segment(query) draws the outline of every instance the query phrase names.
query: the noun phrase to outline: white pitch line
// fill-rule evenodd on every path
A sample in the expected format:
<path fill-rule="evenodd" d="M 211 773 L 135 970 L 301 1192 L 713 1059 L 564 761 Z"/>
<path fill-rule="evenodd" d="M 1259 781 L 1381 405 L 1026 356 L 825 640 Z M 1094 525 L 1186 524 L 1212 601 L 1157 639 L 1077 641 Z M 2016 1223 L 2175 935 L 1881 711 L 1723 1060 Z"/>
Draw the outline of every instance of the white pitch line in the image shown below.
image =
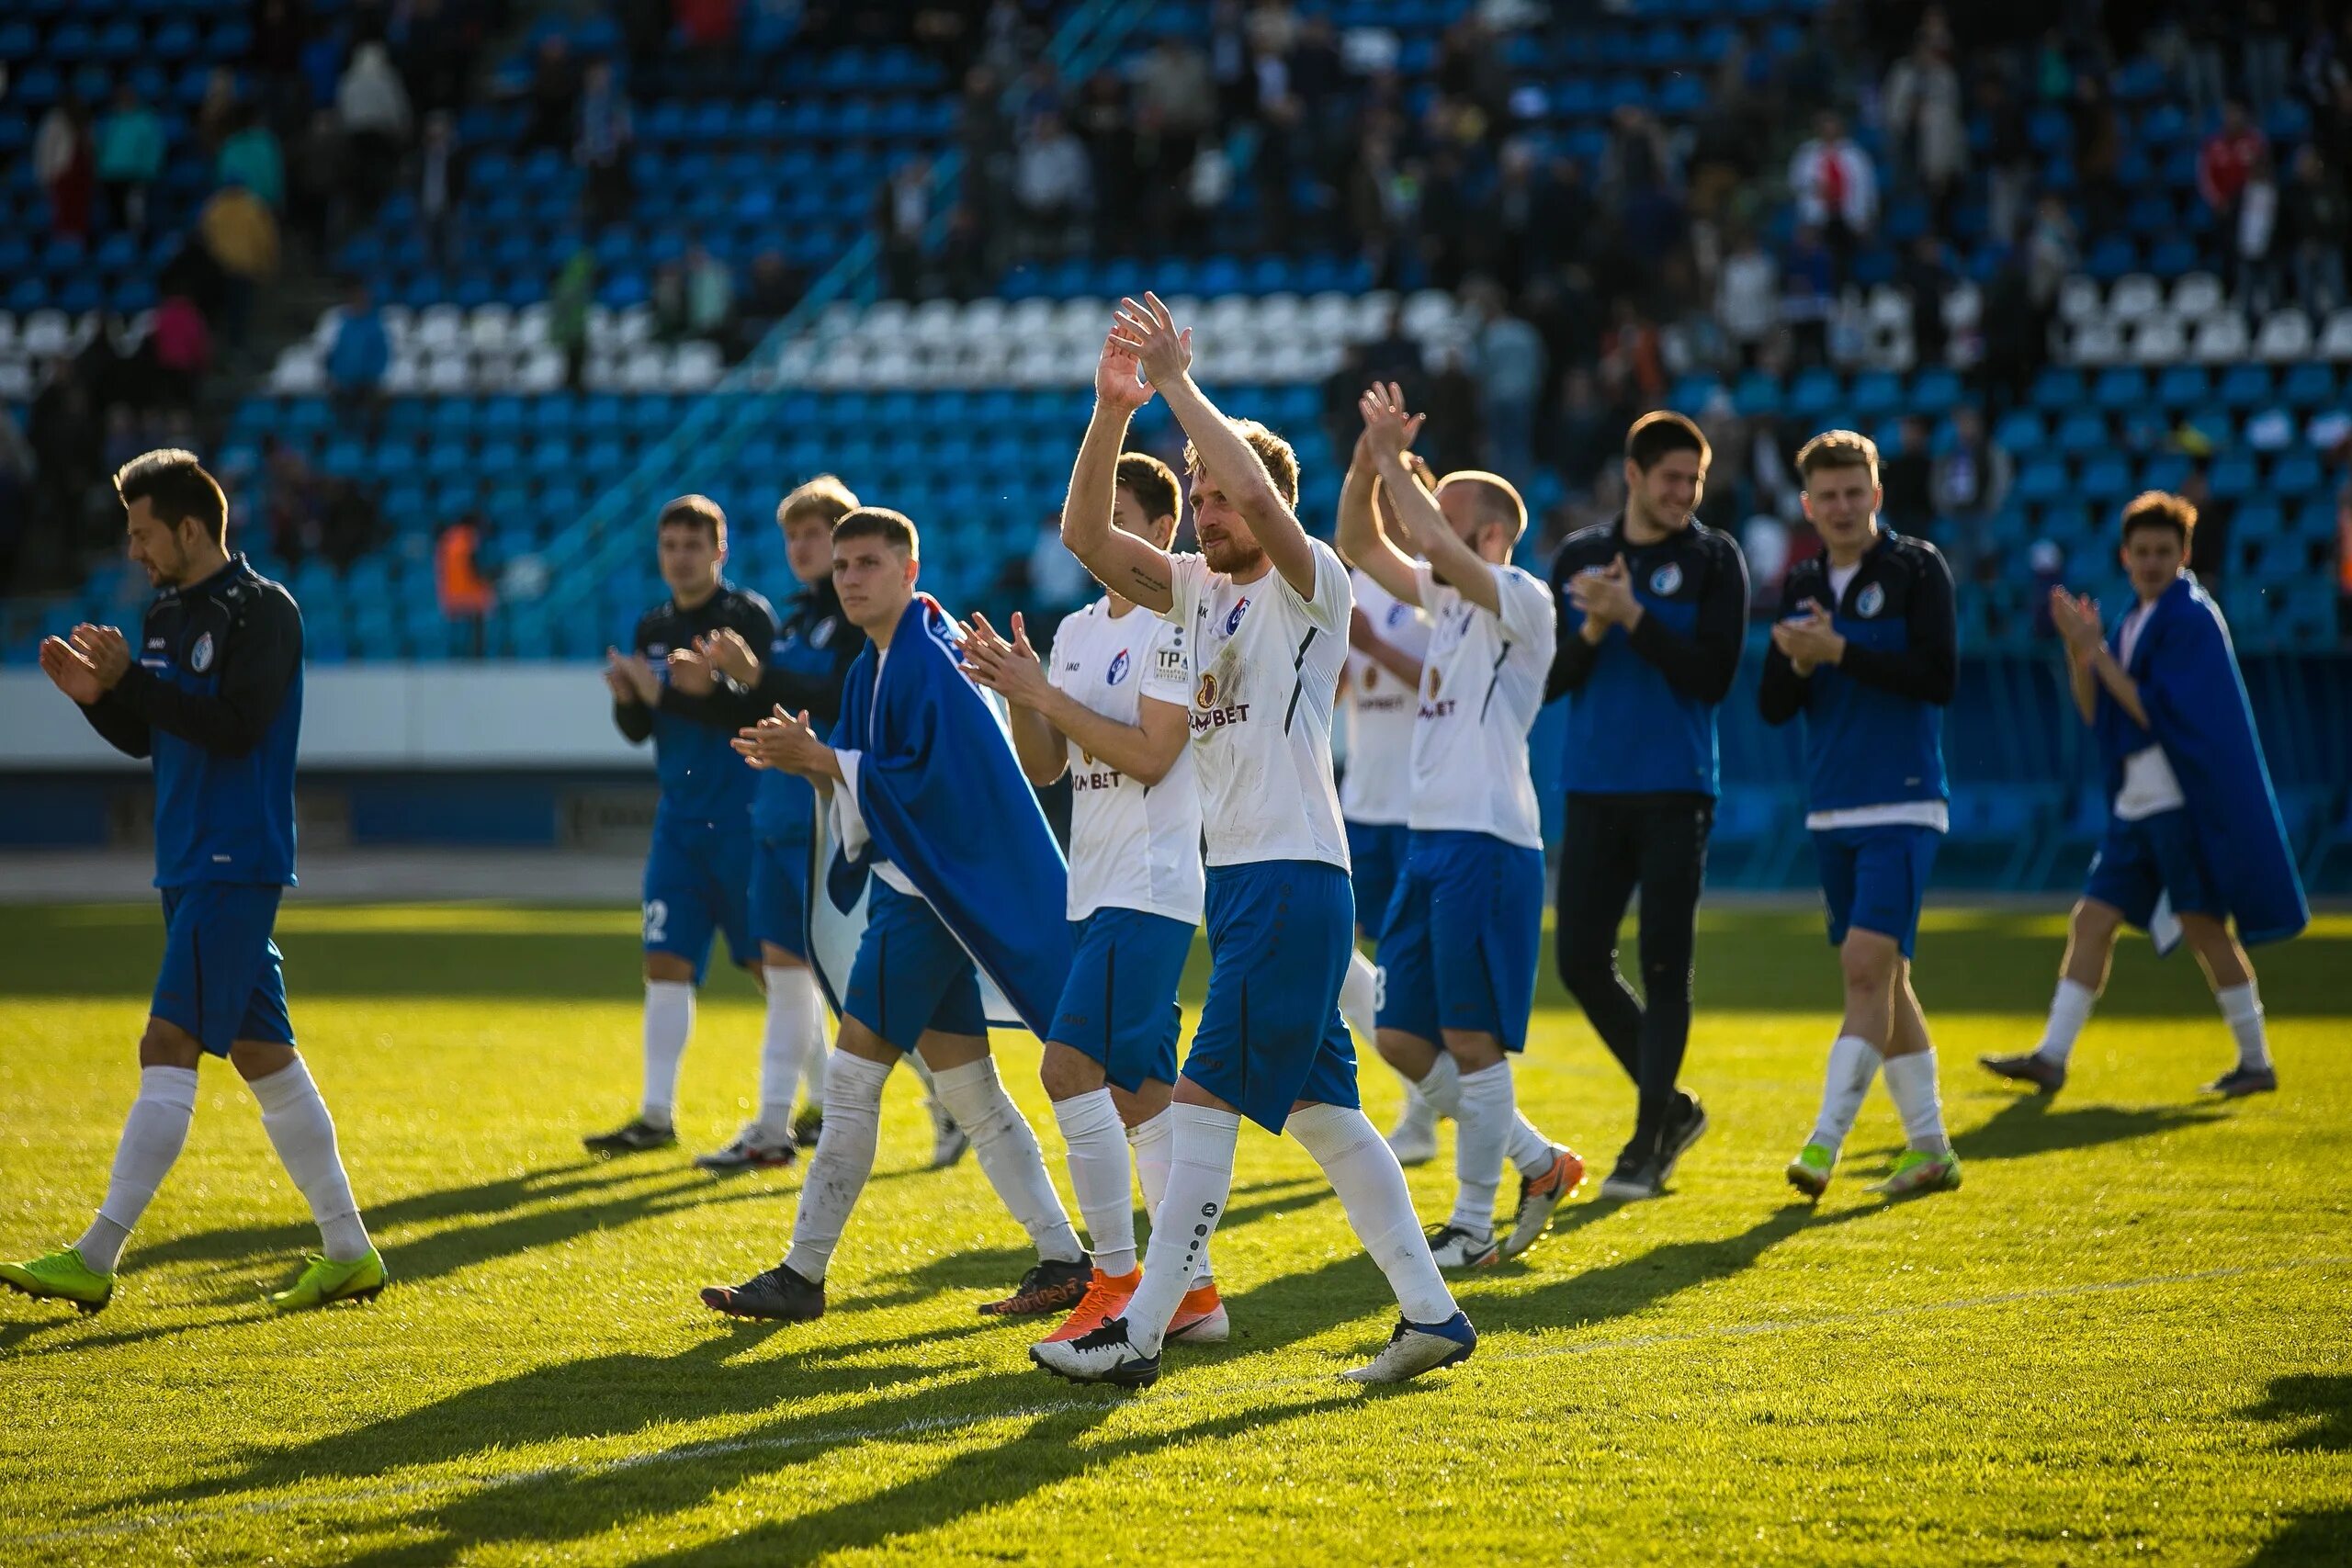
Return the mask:
<path fill-rule="evenodd" d="M 333 1509 L 347 1505 L 403 1499 L 470 1489 L 487 1491 L 544 1480 L 596 1478 L 654 1464 L 695 1461 L 750 1452 L 778 1452 L 810 1447 L 891 1441 L 934 1433 L 1082 1411 L 1160 1404 L 1332 1384 L 1329 1373 L 1175 1388 L 1136 1395 L 1114 1404 L 1102 1397 L 1077 1396 L 986 1412 L 919 1417 L 877 1426 L 698 1442 L 651 1452 L 490 1474 L 460 1473 L 398 1484 L 342 1490 L 331 1495 L 249 1500 L 211 1506 L 201 1499 L 128 1518 L 53 1529 L 20 1538 L 29 1545 L 91 1540 L 222 1519 Z M 2324 1257 L 2012 1292 L 1806 1317 L 1728 1325 L 1681 1332 L 1648 1334 L 1488 1354 L 1478 1364 L 1534 1361 L 1663 1346 L 1845 1326 L 1913 1316 L 2120 1293 L 2251 1276 L 2352 1267 L 2352 1257 Z M 1476 1376 L 1476 1367 L 1455 1376 Z"/>

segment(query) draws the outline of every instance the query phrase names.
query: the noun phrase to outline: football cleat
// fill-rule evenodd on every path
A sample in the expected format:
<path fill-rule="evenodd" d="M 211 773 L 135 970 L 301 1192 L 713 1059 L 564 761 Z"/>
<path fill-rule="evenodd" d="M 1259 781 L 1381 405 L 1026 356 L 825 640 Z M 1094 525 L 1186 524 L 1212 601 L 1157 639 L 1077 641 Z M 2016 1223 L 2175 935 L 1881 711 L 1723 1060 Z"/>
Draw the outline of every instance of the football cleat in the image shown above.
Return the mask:
<path fill-rule="evenodd" d="M 1810 1199 L 1820 1199 L 1829 1183 L 1837 1158 L 1826 1145 L 1809 1142 L 1785 1168 L 1785 1177 L 1789 1183 Z"/>
<path fill-rule="evenodd" d="M 821 1106 L 814 1103 L 805 1104 L 795 1119 L 791 1130 L 794 1142 L 800 1148 L 813 1150 L 820 1137 L 824 1119 Z"/>
<path fill-rule="evenodd" d="M 1129 1300 L 1142 1280 L 1139 1268 L 1121 1276 L 1109 1276 L 1098 1268 L 1093 1270 L 1089 1287 L 1071 1314 L 1044 1342 L 1052 1343 L 1077 1338 L 1101 1326 L 1105 1321 L 1123 1314 Z"/>
<path fill-rule="evenodd" d="M 1894 1199 L 1940 1190 L 1958 1189 L 1962 1183 L 1961 1165 L 1953 1153 L 1930 1154 L 1920 1150 L 1905 1150 L 1897 1157 L 1887 1178 L 1868 1187 L 1869 1191 Z"/>
<path fill-rule="evenodd" d="M 821 1318 L 826 1306 L 822 1280 L 809 1281 L 782 1263 L 735 1287 L 705 1287 L 700 1293 L 702 1303 L 713 1311 L 740 1318 L 772 1321 L 806 1322 Z"/>
<path fill-rule="evenodd" d="M 1432 1259 L 1441 1269 L 1455 1269 L 1489 1266 L 1498 1260 L 1499 1250 L 1490 1235 L 1483 1235 L 1460 1226 L 1449 1224 L 1430 1233 L 1427 1238 Z"/>
<path fill-rule="evenodd" d="M 1145 1355 L 1130 1342 L 1125 1319 L 1114 1317 L 1091 1332 L 1071 1340 L 1044 1342 L 1032 1346 L 1029 1357 L 1039 1368 L 1073 1382 L 1105 1383 L 1125 1388 L 1145 1388 L 1156 1382 L 1161 1362 L 1158 1354 Z"/>
<path fill-rule="evenodd" d="M 2041 1056 L 2034 1052 L 2011 1055 L 1980 1055 L 1979 1065 L 1999 1077 L 2032 1084 L 2043 1094 L 2054 1093 L 2064 1086 L 2067 1076 L 2066 1065 Z"/>
<path fill-rule="evenodd" d="M 1164 1339 L 1197 1344 L 1224 1343 L 1230 1336 L 1229 1318 L 1213 1280 L 1197 1283 L 1184 1293 L 1164 1336 Z"/>
<path fill-rule="evenodd" d="M 781 1141 L 770 1140 L 757 1122 L 746 1126 L 734 1142 L 722 1149 L 695 1156 L 694 1163 L 696 1168 L 721 1175 L 756 1169 L 784 1169 L 794 1164 L 798 1155 L 795 1137 L 787 1133 Z"/>
<path fill-rule="evenodd" d="M 1668 1162 L 1662 1149 L 1645 1145 L 1645 1141 L 1638 1138 L 1624 1147 L 1609 1177 L 1601 1183 L 1600 1195 L 1605 1199 L 1623 1201 L 1653 1199 L 1664 1195 Z"/>
<path fill-rule="evenodd" d="M 1585 1166 L 1578 1155 L 1562 1145 L 1553 1145 L 1553 1165 L 1541 1176 L 1521 1179 L 1520 1198 L 1511 1230 L 1501 1245 L 1499 1256 L 1504 1259 L 1518 1258 L 1532 1248 L 1544 1235 L 1558 1207 L 1577 1190 L 1585 1178 Z"/>
<path fill-rule="evenodd" d="M 1434 1108 L 1418 1093 L 1408 1092 L 1399 1120 L 1385 1138 L 1401 1166 L 1410 1167 L 1424 1164 L 1435 1158 L 1438 1152 L 1437 1127 L 1439 1118 Z"/>
<path fill-rule="evenodd" d="M 592 1153 L 608 1156 L 651 1151 L 673 1146 L 677 1141 L 673 1127 L 656 1125 L 639 1117 L 608 1133 L 582 1137 L 583 1146 Z"/>
<path fill-rule="evenodd" d="M 1371 1363 L 1340 1374 L 1343 1379 L 1363 1383 L 1400 1383 L 1431 1370 L 1453 1366 L 1467 1359 L 1476 1348 L 1477 1337 L 1465 1314 L 1458 1311 L 1449 1321 L 1430 1326 L 1399 1320 L 1388 1344 Z"/>
<path fill-rule="evenodd" d="M 2239 1066 L 2203 1088 L 2202 1092 L 2226 1099 L 2240 1098 L 2255 1094 L 2278 1091 L 2278 1082 L 2275 1066 L 2251 1067 Z"/>
<path fill-rule="evenodd" d="M 70 1302 L 85 1315 L 95 1315 L 108 1304 L 116 1276 L 89 1269 L 75 1247 L 68 1247 L 27 1261 L 0 1263 L 0 1285 L 35 1299 L 53 1299 Z"/>
<path fill-rule="evenodd" d="M 968 1135 L 959 1127 L 941 1102 L 934 1098 L 926 1102 L 934 1126 L 934 1143 L 929 1168 L 935 1170 L 950 1168 L 959 1162 L 970 1146 Z"/>
<path fill-rule="evenodd" d="M 322 1307 L 342 1301 L 365 1302 L 373 1300 L 384 1288 L 390 1278 L 379 1251 L 372 1247 L 363 1258 L 341 1262 L 312 1254 L 307 1258 L 305 1267 L 291 1288 L 269 1295 L 268 1303 L 277 1312 L 287 1313 Z"/>
<path fill-rule="evenodd" d="M 1703 1107 L 1695 1096 L 1686 1091 L 1678 1091 L 1676 1106 L 1668 1114 L 1661 1146 L 1663 1162 L 1657 1173 L 1660 1189 L 1671 1176 L 1679 1160 L 1709 1128 L 1709 1122 Z"/>
<path fill-rule="evenodd" d="M 1077 1306 L 1088 1292 L 1094 1271 L 1088 1261 L 1041 1260 L 1028 1270 L 1012 1294 L 1001 1300 L 982 1303 L 976 1310 L 983 1315 L 1034 1315 L 1064 1311 Z"/>

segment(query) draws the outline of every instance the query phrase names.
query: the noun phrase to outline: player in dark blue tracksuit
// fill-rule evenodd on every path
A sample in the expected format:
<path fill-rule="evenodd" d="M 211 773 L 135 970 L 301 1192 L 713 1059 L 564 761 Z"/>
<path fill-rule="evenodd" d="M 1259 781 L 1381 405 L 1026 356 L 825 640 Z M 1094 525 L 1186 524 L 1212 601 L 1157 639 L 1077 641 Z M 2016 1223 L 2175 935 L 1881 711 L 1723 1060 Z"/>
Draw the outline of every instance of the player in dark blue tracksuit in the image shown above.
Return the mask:
<path fill-rule="evenodd" d="M 1704 435 L 1683 416 L 1659 411 L 1634 423 L 1625 443 L 1626 511 L 1617 521 L 1576 532 L 1557 550 L 1550 578 L 1560 623 L 1546 701 L 1570 694 L 1563 770 L 1566 803 L 1557 897 L 1557 961 L 1563 982 L 1639 1090 L 1635 1130 L 1603 1185 L 1604 1197 L 1627 1199 L 1659 1196 L 1678 1159 L 1707 1127 L 1698 1099 L 1677 1087 L 1690 1029 L 1693 930 L 1718 783 L 1715 711 L 1732 685 L 1745 640 L 1748 577 L 1736 544 L 1693 519 L 1710 456 Z M 1616 966 L 1617 932 L 1636 886 L 1642 892 L 1639 933 L 1645 998 L 1637 1001 Z"/>
<path fill-rule="evenodd" d="M 28 1294 L 71 1301 L 88 1313 L 107 1303 L 121 1247 L 184 1145 L 195 1104 L 198 1066 L 206 1055 L 228 1059 L 253 1089 L 272 1143 L 322 1227 L 322 1252 L 273 1303 L 281 1311 L 374 1295 L 385 1284 L 385 1269 L 358 1216 L 325 1105 L 295 1046 L 273 923 L 283 889 L 295 882 L 294 775 L 302 703 L 302 619 L 290 595 L 226 551 L 226 498 L 192 453 L 164 449 L 133 459 L 115 479 L 126 508 L 130 554 L 158 588 L 134 649 L 116 628 L 85 625 L 40 645 L 41 667 L 113 747 L 153 762 L 156 873 L 166 924 L 165 951 L 140 1051 L 141 1087 L 126 1122 L 104 1205 L 79 1243 L 25 1263 L 0 1264 L 0 1281 Z"/>
<path fill-rule="evenodd" d="M 754 844 L 749 886 L 749 922 L 767 979 L 759 1112 L 728 1147 L 697 1157 L 696 1165 L 718 1173 L 786 1165 L 820 1129 L 827 1057 L 825 1003 L 807 962 L 807 907 L 816 795 L 808 780 L 784 769 L 757 770 L 752 818 Z M 698 649 L 716 671 L 745 691 L 761 717 L 780 707 L 789 714 L 808 713 L 820 730 L 829 731 L 838 716 L 843 682 L 867 638 L 843 614 L 831 582 L 831 527 L 858 500 L 838 479 L 824 474 L 786 494 L 776 513 L 789 565 L 802 592 L 784 606 L 781 625 L 770 643 L 759 646 L 724 631 L 704 637 Z M 791 1114 L 796 1083 L 806 1077 L 808 1107 L 797 1127 Z"/>
<path fill-rule="evenodd" d="M 639 1115 L 616 1130 L 582 1140 L 594 1152 L 614 1154 L 667 1146 L 676 1142 L 673 1118 L 677 1068 L 692 1031 L 695 990 L 703 979 L 715 934 L 724 932 L 731 959 L 762 978 L 750 928 L 748 896 L 753 849 L 751 810 L 757 775 L 731 748 L 734 735 L 766 711 L 750 694 L 714 671 L 697 645 L 718 633 L 730 632 L 752 648 L 767 648 L 776 635 L 773 612 L 763 598 L 723 581 L 727 527 L 722 511 L 706 497 L 689 494 L 663 506 L 656 528 L 661 570 L 673 596 L 640 617 L 629 656 L 609 649 L 606 681 L 615 696 L 615 724 L 632 743 L 653 739 L 661 794 L 642 885 L 645 1079 Z"/>
<path fill-rule="evenodd" d="M 1933 1048 L 1909 976 L 1923 894 L 1949 816 L 1939 734 L 1956 677 L 1956 619 L 1951 571 L 1934 546 L 1879 528 L 1878 453 L 1873 442 L 1851 431 L 1831 430 L 1809 441 L 1797 456 L 1807 510 L 1826 551 L 1791 569 L 1758 697 L 1763 717 L 1776 726 L 1804 715 L 1810 813 L 1832 942 L 1839 947 L 1844 987 L 1844 1023 L 1831 1050 L 1822 1108 L 1814 1133 L 1785 1173 L 1793 1186 L 1819 1197 L 1871 1080 L 1883 1066 L 1909 1144 L 1878 1190 L 1894 1196 L 1959 1185 L 1960 1170 L 1942 1123 Z"/>

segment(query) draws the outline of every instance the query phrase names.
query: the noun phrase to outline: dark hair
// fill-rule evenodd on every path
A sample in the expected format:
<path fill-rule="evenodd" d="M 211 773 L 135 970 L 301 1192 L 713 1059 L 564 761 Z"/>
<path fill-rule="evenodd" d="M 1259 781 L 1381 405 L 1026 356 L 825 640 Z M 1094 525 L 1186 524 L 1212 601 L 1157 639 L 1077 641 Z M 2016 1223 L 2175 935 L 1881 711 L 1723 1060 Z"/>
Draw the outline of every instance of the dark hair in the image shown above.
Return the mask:
<path fill-rule="evenodd" d="M 920 559 L 919 535 L 914 524 L 901 512 L 876 506 L 861 506 L 844 514 L 833 525 L 832 536 L 835 543 L 861 538 L 877 538 L 904 553 L 911 561 Z"/>
<path fill-rule="evenodd" d="M 707 527 L 716 546 L 723 547 L 726 542 L 727 523 L 723 510 L 711 498 L 699 494 L 687 494 L 667 502 L 657 516 L 657 532 L 673 525 Z"/>
<path fill-rule="evenodd" d="M 2196 506 L 2184 496 L 2159 491 L 2147 491 L 2135 497 L 2123 509 L 2120 534 L 2126 546 L 2134 531 L 2145 528 L 2165 528 L 2174 531 L 2185 551 L 2188 547 L 2199 516 Z"/>
<path fill-rule="evenodd" d="M 147 502 L 154 517 L 175 530 L 186 520 L 195 518 L 225 551 L 227 545 L 227 505 L 223 491 L 192 451 L 167 448 L 150 451 L 127 462 L 114 476 L 115 488 L 126 509 L 141 499 Z"/>
<path fill-rule="evenodd" d="M 1670 453 L 1688 450 L 1696 453 L 1702 468 L 1712 461 L 1710 443 L 1694 422 L 1679 413 L 1660 409 L 1639 417 L 1629 429 L 1625 444 L 1625 457 L 1645 473 Z"/>
<path fill-rule="evenodd" d="M 1121 454 L 1116 466 L 1116 486 L 1133 494 L 1148 520 L 1179 516 L 1179 487 L 1173 471 L 1162 460 L 1148 453 L 1132 451 Z"/>
<path fill-rule="evenodd" d="M 1802 478 L 1808 481 L 1816 470 L 1847 468 L 1866 468 L 1873 484 L 1878 482 L 1880 453 L 1873 440 L 1852 430 L 1834 429 L 1818 434 L 1801 447 L 1794 459 Z"/>
<path fill-rule="evenodd" d="M 835 475 L 823 472 L 787 492 L 779 504 L 776 514 L 779 525 L 788 525 L 797 518 L 807 516 L 818 519 L 830 526 L 860 505 L 857 496 Z"/>

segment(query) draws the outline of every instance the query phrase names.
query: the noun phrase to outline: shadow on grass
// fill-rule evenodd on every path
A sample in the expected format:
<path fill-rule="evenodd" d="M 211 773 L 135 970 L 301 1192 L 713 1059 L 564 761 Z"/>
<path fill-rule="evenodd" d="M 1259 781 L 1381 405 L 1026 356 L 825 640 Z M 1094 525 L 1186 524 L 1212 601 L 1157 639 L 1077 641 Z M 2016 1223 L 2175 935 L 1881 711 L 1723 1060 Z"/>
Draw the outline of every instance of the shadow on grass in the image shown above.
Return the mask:
<path fill-rule="evenodd" d="M 1952 1135 L 1952 1146 L 1964 1162 L 2008 1160 L 2087 1148 L 2189 1129 L 2229 1119 L 2227 1112 L 2211 1106 L 2158 1106 L 2133 1108 L 2093 1105 L 2057 1109 L 2052 1096 L 2032 1093 L 2010 1100 L 1983 1123 Z"/>
<path fill-rule="evenodd" d="M 2341 1454 L 2352 1451 L 2352 1376 L 2338 1374 L 2295 1374 L 2274 1379 L 2262 1400 L 2241 1413 L 2253 1419 L 2293 1426 L 2275 1442 L 2280 1450 Z M 2249 1560 L 2249 1568 L 2285 1568 L 2289 1565 L 2324 1564 L 2336 1568 L 2352 1560 L 2352 1506 L 2324 1509 L 2294 1517 Z"/>

